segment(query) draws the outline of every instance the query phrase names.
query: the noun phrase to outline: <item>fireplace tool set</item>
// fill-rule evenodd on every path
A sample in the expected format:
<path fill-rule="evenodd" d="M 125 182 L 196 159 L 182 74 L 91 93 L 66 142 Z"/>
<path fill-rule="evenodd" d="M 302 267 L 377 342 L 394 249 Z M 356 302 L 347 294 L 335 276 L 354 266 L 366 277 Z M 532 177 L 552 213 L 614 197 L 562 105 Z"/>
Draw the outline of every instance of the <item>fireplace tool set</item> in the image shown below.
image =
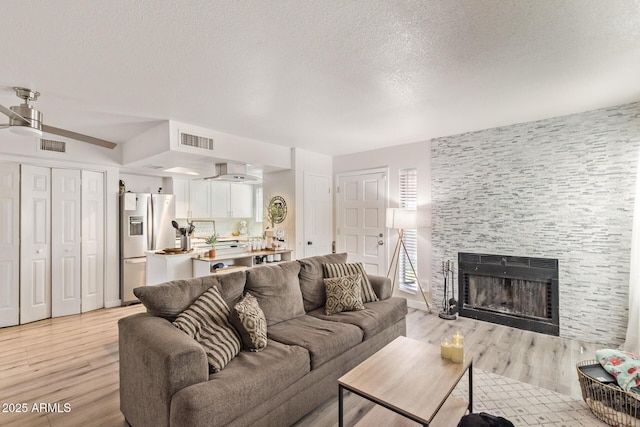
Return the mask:
<path fill-rule="evenodd" d="M 458 303 L 455 298 L 454 287 L 454 271 L 455 263 L 451 261 L 447 260 L 442 262 L 442 271 L 444 279 L 444 294 L 442 304 L 442 310 L 439 314 L 440 318 L 448 320 L 456 320 L 456 314 L 458 311 Z M 451 290 L 450 295 L 448 290 L 449 286 Z M 448 285 L 448 280 L 450 284 Z"/>

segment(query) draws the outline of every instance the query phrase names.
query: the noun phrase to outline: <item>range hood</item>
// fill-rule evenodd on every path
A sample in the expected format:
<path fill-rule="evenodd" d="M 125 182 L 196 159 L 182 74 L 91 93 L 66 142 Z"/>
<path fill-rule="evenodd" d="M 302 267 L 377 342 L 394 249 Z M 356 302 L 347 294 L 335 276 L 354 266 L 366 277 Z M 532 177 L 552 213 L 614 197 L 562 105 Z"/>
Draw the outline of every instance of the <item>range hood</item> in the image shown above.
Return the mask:
<path fill-rule="evenodd" d="M 263 180 L 259 177 L 247 174 L 247 168 L 245 164 L 224 163 L 216 164 L 216 169 L 217 175 L 204 178 L 204 180 L 211 180 L 227 182 L 256 184 L 261 183 Z"/>

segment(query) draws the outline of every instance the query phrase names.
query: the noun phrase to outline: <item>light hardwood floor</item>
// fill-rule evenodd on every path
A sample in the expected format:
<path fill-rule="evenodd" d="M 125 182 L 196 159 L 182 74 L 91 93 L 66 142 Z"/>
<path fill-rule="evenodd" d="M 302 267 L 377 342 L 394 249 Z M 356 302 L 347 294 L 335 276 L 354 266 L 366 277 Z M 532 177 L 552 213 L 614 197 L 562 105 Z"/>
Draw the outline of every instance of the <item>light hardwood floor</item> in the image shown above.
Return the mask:
<path fill-rule="evenodd" d="M 19 326 L 0 329 L 0 426 L 53 426 L 127 426 L 119 410 L 118 379 L 118 342 L 117 319 L 145 310 L 140 304 L 41 321 Z M 441 337 L 453 334 L 458 328 L 465 337 L 465 347 L 474 353 L 474 366 L 481 369 L 576 397 L 580 396 L 575 367 L 577 361 L 593 357 L 597 345 L 544 335 L 462 318 L 454 321 L 441 320 L 437 315 L 410 309 L 407 321 L 407 336 L 439 345 Z M 301 426 L 337 426 L 337 399 L 331 399 L 297 424 Z M 348 402 L 346 420 L 358 418 L 372 406 L 368 402 Z M 60 411 L 64 411 L 64 403 L 70 404 L 70 412 L 35 412 L 33 404 L 60 404 Z M 11 404 L 27 404 L 27 413 L 10 413 L 1 411 L 16 410 Z"/>

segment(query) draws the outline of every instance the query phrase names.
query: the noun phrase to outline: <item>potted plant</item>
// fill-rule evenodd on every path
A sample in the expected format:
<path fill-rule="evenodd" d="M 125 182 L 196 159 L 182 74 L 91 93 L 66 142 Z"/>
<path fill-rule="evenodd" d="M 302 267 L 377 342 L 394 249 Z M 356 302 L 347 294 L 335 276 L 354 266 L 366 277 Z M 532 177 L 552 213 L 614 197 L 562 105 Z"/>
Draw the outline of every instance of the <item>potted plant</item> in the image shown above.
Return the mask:
<path fill-rule="evenodd" d="M 215 258 L 216 255 L 215 244 L 218 240 L 218 235 L 214 234 L 207 238 L 205 242 L 207 245 L 211 245 L 211 249 L 210 249 L 208 254 L 209 258 Z"/>

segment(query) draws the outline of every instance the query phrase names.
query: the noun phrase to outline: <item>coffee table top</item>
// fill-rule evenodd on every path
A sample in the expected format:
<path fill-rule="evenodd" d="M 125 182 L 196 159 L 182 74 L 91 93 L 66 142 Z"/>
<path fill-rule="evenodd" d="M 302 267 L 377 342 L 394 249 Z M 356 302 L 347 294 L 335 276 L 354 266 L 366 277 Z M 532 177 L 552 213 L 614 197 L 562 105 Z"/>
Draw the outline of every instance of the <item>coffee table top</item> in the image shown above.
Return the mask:
<path fill-rule="evenodd" d="M 456 363 L 440 357 L 440 347 L 409 338 L 401 336 L 341 377 L 338 381 L 342 386 L 366 396 L 373 401 L 393 408 L 403 414 L 420 419 L 423 424 L 430 424 L 438 411 L 471 364 L 472 356 L 466 353 L 464 363 Z"/>

